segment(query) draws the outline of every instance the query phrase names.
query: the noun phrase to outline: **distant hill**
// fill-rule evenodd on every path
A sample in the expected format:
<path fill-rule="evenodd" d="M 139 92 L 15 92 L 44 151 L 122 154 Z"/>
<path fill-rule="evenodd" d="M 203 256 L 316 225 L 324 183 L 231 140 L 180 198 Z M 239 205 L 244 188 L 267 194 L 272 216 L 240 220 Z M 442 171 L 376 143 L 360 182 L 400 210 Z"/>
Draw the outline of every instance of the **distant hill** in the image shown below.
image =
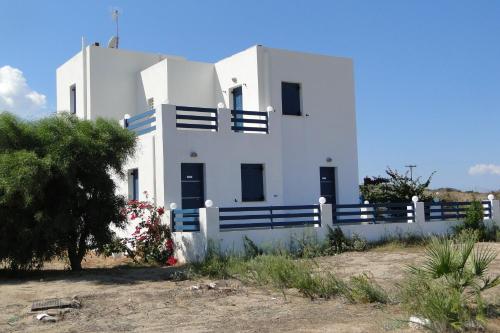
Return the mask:
<path fill-rule="evenodd" d="M 484 193 L 480 192 L 468 191 L 463 191 L 453 188 L 440 188 L 436 189 L 431 189 L 427 191 L 434 197 L 438 198 L 443 201 L 470 201 L 475 199 L 478 200 L 486 200 L 489 194 L 493 194 L 496 199 L 500 199 L 500 190 Z"/>

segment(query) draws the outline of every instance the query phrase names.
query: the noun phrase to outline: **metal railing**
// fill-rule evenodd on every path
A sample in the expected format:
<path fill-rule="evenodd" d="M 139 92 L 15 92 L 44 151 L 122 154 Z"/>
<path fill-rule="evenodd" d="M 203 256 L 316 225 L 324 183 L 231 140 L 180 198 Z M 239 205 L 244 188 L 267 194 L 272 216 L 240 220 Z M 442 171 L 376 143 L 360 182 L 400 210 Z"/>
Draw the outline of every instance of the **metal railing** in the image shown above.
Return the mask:
<path fill-rule="evenodd" d="M 385 203 L 381 204 L 338 204 L 332 205 L 333 224 L 379 223 L 415 222 L 415 211 L 413 203 Z"/>
<path fill-rule="evenodd" d="M 253 111 L 231 110 L 231 122 L 232 124 L 231 129 L 236 132 L 250 132 L 269 133 L 268 122 L 268 112 Z M 249 116 L 251 117 L 244 117 Z"/>
<path fill-rule="evenodd" d="M 220 230 L 235 229 L 275 228 L 279 227 L 312 226 L 321 224 L 321 217 L 319 205 L 301 205 L 299 206 L 271 206 L 249 207 L 237 207 L 219 208 Z M 244 212 L 246 214 L 238 214 Z M 254 212 L 249 214 L 248 212 Z"/>
<path fill-rule="evenodd" d="M 199 214 L 199 209 L 175 209 L 171 211 L 171 220 L 172 230 L 175 232 L 183 231 L 186 232 L 200 231 Z"/>
<path fill-rule="evenodd" d="M 460 220 L 465 218 L 467 211 L 470 206 L 472 202 L 424 202 L 425 219 L 426 221 L 445 220 Z M 481 203 L 483 207 L 483 213 L 485 218 L 491 218 L 491 201 L 482 201 Z"/>
<path fill-rule="evenodd" d="M 145 134 L 155 130 L 156 126 L 152 124 L 156 122 L 155 111 L 156 110 L 152 109 L 124 120 L 125 124 L 125 128 L 126 128 L 134 132 L 137 136 Z"/>
<path fill-rule="evenodd" d="M 185 106 L 176 106 L 176 127 L 182 129 L 190 129 L 201 130 L 218 131 L 218 110 L 214 108 L 191 107 Z"/>

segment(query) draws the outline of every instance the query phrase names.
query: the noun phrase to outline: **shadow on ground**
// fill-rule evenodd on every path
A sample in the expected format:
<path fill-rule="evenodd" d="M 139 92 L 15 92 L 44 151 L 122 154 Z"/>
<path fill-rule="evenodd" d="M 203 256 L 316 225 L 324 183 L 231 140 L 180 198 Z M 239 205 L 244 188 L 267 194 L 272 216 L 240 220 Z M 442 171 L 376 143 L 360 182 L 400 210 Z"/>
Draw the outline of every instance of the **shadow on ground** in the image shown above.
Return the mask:
<path fill-rule="evenodd" d="M 80 281 L 93 282 L 99 284 L 132 284 L 144 282 L 167 281 L 179 281 L 187 279 L 187 266 L 173 267 L 135 267 L 128 265 L 123 265 L 111 268 L 87 268 L 77 272 L 66 270 L 42 270 L 15 272 L 8 270 L 0 270 L 0 286 L 5 285 L 16 285 L 36 281 L 36 280 L 45 282 L 54 281 L 69 281 L 76 282 Z"/>

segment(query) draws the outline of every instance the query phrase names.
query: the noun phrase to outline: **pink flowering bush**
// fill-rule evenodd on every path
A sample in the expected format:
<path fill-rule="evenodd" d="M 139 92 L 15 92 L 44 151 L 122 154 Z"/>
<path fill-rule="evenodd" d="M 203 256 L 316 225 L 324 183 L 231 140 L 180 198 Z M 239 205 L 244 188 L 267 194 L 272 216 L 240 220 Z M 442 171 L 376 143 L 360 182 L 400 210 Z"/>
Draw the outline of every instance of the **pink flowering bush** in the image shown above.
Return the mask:
<path fill-rule="evenodd" d="M 148 201 L 141 201 L 131 200 L 126 204 L 125 212 L 130 222 L 136 225 L 135 230 L 130 238 L 124 240 L 124 245 L 128 247 L 127 253 L 135 262 L 155 263 L 165 265 L 174 265 L 178 262 L 174 255 L 174 244 L 171 237 L 171 229 L 166 225 L 161 223 L 161 218 L 165 212 L 163 207 L 158 207 L 154 204 Z"/>

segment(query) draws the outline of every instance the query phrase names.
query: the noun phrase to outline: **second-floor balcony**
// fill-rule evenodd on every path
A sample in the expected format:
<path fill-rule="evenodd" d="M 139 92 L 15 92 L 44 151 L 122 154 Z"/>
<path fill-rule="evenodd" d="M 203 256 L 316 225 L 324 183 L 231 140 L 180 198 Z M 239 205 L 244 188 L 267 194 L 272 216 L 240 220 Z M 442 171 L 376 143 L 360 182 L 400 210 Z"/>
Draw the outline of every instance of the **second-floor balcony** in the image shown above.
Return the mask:
<path fill-rule="evenodd" d="M 229 130 L 236 133 L 251 134 L 269 134 L 269 113 L 273 111 L 258 111 L 236 110 L 222 108 L 210 108 L 187 106 L 179 106 L 167 105 L 167 112 L 175 113 L 175 118 L 171 116 L 172 121 L 175 121 L 175 126 L 177 130 L 188 131 L 201 131 L 218 132 L 222 130 Z M 145 112 L 129 117 L 125 117 L 123 123 L 124 127 L 134 132 L 139 136 L 156 130 L 156 122 L 158 117 L 156 109 L 152 109 Z"/>

